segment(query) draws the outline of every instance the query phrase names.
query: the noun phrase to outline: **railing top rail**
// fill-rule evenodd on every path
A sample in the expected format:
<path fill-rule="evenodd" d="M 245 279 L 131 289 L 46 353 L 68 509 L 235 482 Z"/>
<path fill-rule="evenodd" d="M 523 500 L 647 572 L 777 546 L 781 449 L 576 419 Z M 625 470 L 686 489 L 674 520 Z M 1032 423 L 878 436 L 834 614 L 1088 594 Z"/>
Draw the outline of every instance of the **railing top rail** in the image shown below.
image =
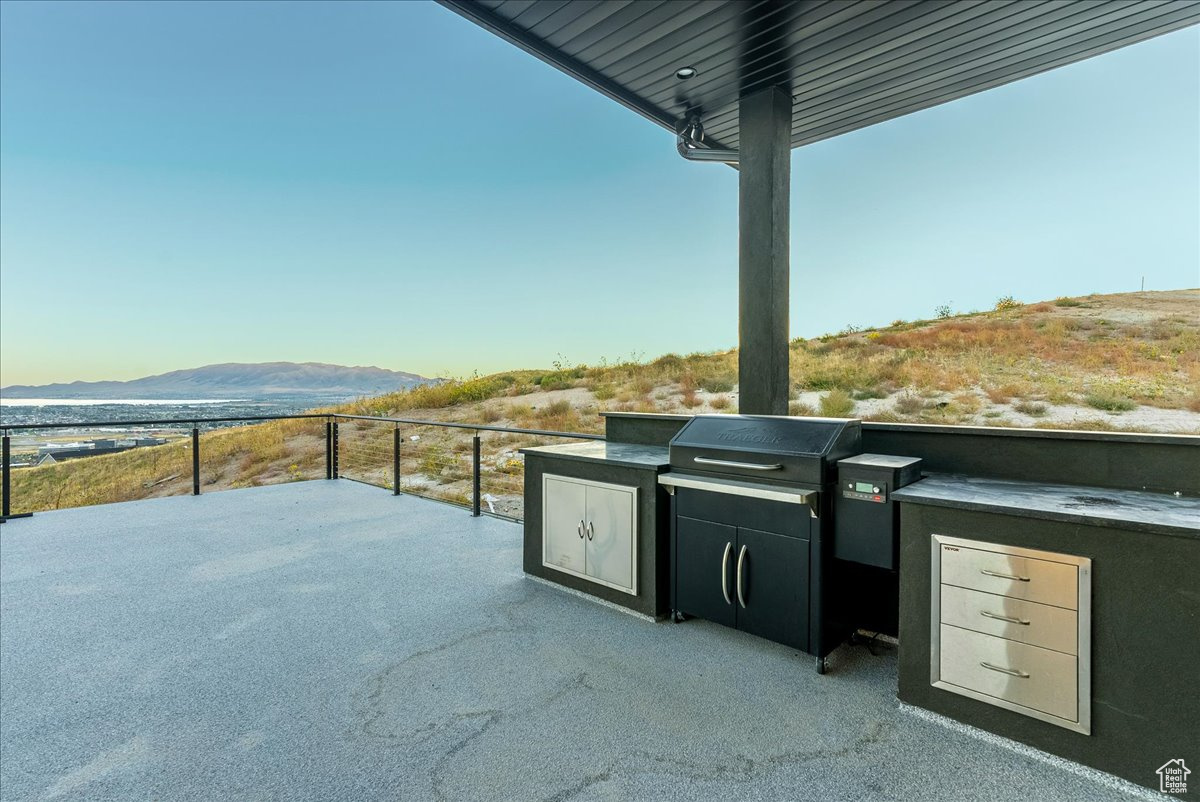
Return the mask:
<path fill-rule="evenodd" d="M 288 415 L 243 416 L 211 418 L 200 418 L 196 417 L 167 419 L 113 420 L 58 423 L 24 424 L 14 425 L 0 422 L 0 430 L 8 431 L 77 428 L 92 428 L 112 426 L 169 425 L 233 422 L 243 422 L 297 419 L 322 419 L 329 418 L 330 414 L 314 413 L 299 413 Z"/>
<path fill-rule="evenodd" d="M 33 431 L 51 429 L 91 429 L 116 426 L 187 425 L 234 422 L 261 422 L 277 420 L 326 419 L 362 420 L 396 424 L 419 425 L 479 431 L 490 431 L 507 433 L 589 440 L 606 440 L 604 435 L 587 433 L 546 430 L 478 424 L 405 418 L 353 415 L 337 413 L 299 413 L 287 415 L 243 416 L 208 418 L 189 418 L 93 421 L 10 425 L 0 422 L 0 431 Z"/>

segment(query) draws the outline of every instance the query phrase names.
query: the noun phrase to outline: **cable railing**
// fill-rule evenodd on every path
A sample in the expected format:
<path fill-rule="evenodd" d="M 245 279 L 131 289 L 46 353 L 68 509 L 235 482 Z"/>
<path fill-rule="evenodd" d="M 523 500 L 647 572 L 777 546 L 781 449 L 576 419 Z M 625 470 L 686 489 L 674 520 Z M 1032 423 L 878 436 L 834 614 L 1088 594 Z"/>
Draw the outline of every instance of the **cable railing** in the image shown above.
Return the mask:
<path fill-rule="evenodd" d="M 322 413 L 187 419 L 150 419 L 14 425 L 0 424 L 0 522 L 48 510 L 130 500 L 316 479 L 349 479 L 401 493 L 436 499 L 467 508 L 474 515 L 486 514 L 517 520 L 524 518 L 524 460 L 519 448 L 573 440 L 604 440 L 603 435 L 444 421 Z M 104 430 L 109 439 L 135 444 L 101 448 L 94 440 L 90 454 L 72 454 L 95 465 L 85 483 L 70 463 L 48 459 L 32 460 L 27 442 L 22 460 L 14 460 L 13 435 Z M 138 436 L 150 431 L 156 438 Z"/>

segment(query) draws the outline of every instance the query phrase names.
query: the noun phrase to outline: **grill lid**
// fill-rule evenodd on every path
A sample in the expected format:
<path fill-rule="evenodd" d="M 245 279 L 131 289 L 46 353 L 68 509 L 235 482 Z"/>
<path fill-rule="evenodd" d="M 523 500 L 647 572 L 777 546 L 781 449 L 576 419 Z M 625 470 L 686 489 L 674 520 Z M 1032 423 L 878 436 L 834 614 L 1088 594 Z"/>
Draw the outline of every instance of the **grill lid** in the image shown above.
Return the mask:
<path fill-rule="evenodd" d="M 695 473 L 718 474 L 774 483 L 795 483 L 822 484 L 832 480 L 836 460 L 861 452 L 861 426 L 859 420 L 845 419 L 739 415 L 698 415 L 685 425 L 670 442 L 670 462 L 673 469 Z"/>

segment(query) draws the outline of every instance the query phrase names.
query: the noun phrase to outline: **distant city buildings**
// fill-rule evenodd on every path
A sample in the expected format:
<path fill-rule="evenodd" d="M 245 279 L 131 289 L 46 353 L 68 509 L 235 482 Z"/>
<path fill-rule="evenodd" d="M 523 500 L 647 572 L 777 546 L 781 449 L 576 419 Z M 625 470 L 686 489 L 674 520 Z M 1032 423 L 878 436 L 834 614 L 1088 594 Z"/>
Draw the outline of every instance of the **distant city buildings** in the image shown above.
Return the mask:
<path fill-rule="evenodd" d="M 120 439 L 103 438 L 71 443 L 52 443 L 39 446 L 36 457 L 32 462 L 26 463 L 26 466 L 38 466 L 62 462 L 68 460 L 117 453 L 135 448 L 160 445 L 166 442 L 166 438 L 152 437 L 136 437 Z"/>

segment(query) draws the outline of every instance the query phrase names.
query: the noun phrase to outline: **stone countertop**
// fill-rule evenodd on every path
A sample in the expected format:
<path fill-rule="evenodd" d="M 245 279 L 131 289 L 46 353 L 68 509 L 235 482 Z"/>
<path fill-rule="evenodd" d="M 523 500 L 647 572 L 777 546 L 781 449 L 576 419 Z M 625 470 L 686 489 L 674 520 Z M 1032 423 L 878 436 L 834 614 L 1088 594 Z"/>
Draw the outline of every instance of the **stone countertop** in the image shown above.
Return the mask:
<path fill-rule="evenodd" d="M 1200 499 L 1139 491 L 1065 485 L 1055 485 L 944 474 L 936 474 L 893 492 L 892 497 L 902 502 L 989 512 L 1154 533 L 1200 537 Z"/>
<path fill-rule="evenodd" d="M 636 468 L 651 469 L 666 468 L 669 464 L 669 452 L 667 447 L 603 441 L 592 441 L 560 445 L 533 447 L 520 449 L 521 453 L 532 454 L 579 461 L 610 464 Z"/>

